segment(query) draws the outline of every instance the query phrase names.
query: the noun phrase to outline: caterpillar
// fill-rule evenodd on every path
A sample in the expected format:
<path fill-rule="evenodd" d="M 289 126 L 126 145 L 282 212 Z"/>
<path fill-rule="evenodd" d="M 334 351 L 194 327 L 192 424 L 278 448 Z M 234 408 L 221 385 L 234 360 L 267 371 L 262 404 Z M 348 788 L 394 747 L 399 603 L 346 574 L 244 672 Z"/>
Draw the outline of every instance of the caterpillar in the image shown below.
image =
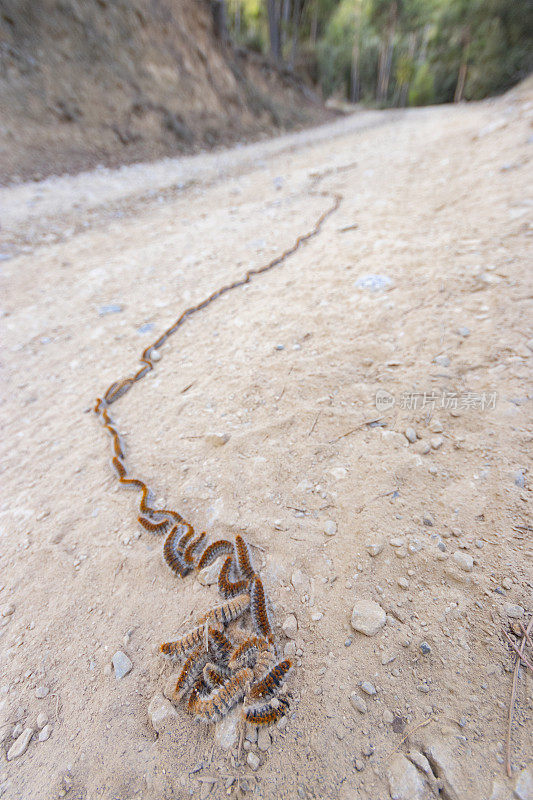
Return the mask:
<path fill-rule="evenodd" d="M 235 538 L 235 550 L 237 561 L 240 571 L 244 578 L 252 580 L 255 574 L 252 565 L 248 547 L 242 536 L 238 535 Z"/>
<path fill-rule="evenodd" d="M 219 622 L 225 625 L 237 618 L 245 612 L 250 605 L 250 595 L 245 593 L 236 597 L 221 605 L 215 607 L 209 611 L 198 620 L 200 624 L 209 621 Z"/>
<path fill-rule="evenodd" d="M 194 529 L 186 523 L 174 525 L 173 527 L 165 540 L 163 551 L 165 560 L 171 569 L 183 578 L 193 567 L 185 561 L 183 554 L 186 544 L 194 534 Z"/>
<path fill-rule="evenodd" d="M 229 662 L 230 669 L 235 670 L 241 667 L 252 667 L 256 664 L 259 654 L 266 651 L 271 653 L 271 646 L 266 640 L 256 636 L 253 636 L 242 642 L 232 653 Z"/>
<path fill-rule="evenodd" d="M 259 576 L 255 575 L 252 582 L 250 594 L 251 598 L 250 608 L 251 608 L 252 621 L 257 634 L 267 639 L 273 645 L 274 639 L 269 618 L 264 590 L 262 582 Z"/>
<path fill-rule="evenodd" d="M 160 521 L 154 521 L 147 518 L 139 515 L 136 520 L 148 531 L 153 533 L 165 531 L 169 524 L 168 518 Z"/>
<path fill-rule="evenodd" d="M 268 703 L 262 705 L 247 707 L 243 710 L 243 717 L 246 722 L 255 725 L 271 725 L 278 721 L 281 717 L 285 715 L 289 707 L 289 703 L 284 699 L 279 699 L 275 698 Z"/>
<path fill-rule="evenodd" d="M 189 654 L 192 650 L 201 645 L 205 645 L 205 624 L 192 629 L 176 641 L 161 643 L 160 650 L 164 655 L 176 660 Z M 211 648 L 216 655 L 231 649 L 232 645 L 216 626 L 209 626 L 208 633 L 208 637 Z"/>
<path fill-rule="evenodd" d="M 252 700 L 254 699 L 267 698 L 272 696 L 276 693 L 290 671 L 292 667 L 292 663 L 289 659 L 285 659 L 272 668 L 262 679 L 253 683 L 250 689 L 248 697 Z"/>
<path fill-rule="evenodd" d="M 174 691 L 175 695 L 178 700 L 184 697 L 192 687 L 198 677 L 202 672 L 204 667 L 210 659 L 210 656 L 203 646 L 197 646 L 191 653 L 185 661 L 176 683 Z"/>
<path fill-rule="evenodd" d="M 244 592 L 249 587 L 249 581 L 246 579 L 234 582 L 230 580 L 229 575 L 230 570 L 233 564 L 233 557 L 228 555 L 220 571 L 218 579 L 218 588 L 220 593 L 226 598 L 233 597 Z"/>
<path fill-rule="evenodd" d="M 194 700 L 191 705 L 191 711 L 199 720 L 216 722 L 223 718 L 233 706 L 242 700 L 253 677 L 252 671 L 246 668 L 240 670 L 227 681 L 209 694 L 205 696 L 201 696 L 199 692 L 195 694 Z"/>
<path fill-rule="evenodd" d="M 199 570 L 211 564 L 221 555 L 228 553 L 232 554 L 234 549 L 232 543 L 226 540 L 217 540 L 209 545 L 204 551 L 196 568 Z"/>
<path fill-rule="evenodd" d="M 202 675 L 204 683 L 212 690 L 224 684 L 230 675 L 229 671 L 226 667 L 221 667 L 209 662 L 204 666 Z"/>
<path fill-rule="evenodd" d="M 186 564 L 193 566 L 194 564 L 194 555 L 195 551 L 199 549 L 205 542 L 207 535 L 205 532 L 203 532 L 200 534 L 188 544 L 183 553 L 183 557 Z"/>

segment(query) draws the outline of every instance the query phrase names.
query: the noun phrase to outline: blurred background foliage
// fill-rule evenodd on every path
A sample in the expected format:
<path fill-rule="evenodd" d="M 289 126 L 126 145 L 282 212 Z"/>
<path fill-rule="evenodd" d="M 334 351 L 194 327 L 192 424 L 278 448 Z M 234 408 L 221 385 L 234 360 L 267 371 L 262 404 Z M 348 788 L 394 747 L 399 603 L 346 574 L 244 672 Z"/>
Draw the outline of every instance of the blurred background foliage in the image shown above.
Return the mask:
<path fill-rule="evenodd" d="M 280 64 L 304 74 L 325 96 L 383 107 L 427 104 L 480 99 L 503 91 L 529 74 L 533 68 L 533 0 L 226 0 L 227 32 L 233 43 L 267 54 Z"/>

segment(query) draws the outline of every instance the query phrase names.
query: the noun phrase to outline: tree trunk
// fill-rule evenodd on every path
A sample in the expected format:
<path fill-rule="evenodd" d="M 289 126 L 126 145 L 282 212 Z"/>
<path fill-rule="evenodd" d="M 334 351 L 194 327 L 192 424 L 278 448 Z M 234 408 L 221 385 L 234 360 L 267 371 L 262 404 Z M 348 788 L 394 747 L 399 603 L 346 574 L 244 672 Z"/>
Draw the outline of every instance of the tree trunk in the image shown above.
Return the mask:
<path fill-rule="evenodd" d="M 299 34 L 303 5 L 302 0 L 293 0 L 292 32 L 292 43 L 290 61 L 290 66 L 294 69 L 297 55 L 299 38 Z"/>
<path fill-rule="evenodd" d="M 318 0 L 314 0 L 313 8 L 310 27 L 310 43 L 312 46 L 316 45 L 318 30 Z"/>
<path fill-rule="evenodd" d="M 350 85 L 350 101 L 353 103 L 358 103 L 360 95 L 359 78 L 359 31 L 356 30 L 353 47 L 352 54 Z"/>
<path fill-rule="evenodd" d="M 458 79 L 455 91 L 454 98 L 455 104 L 462 101 L 466 81 L 468 64 L 468 56 L 470 41 L 470 31 L 468 27 L 463 32 L 462 41 L 463 39 L 463 51 L 458 75 Z"/>
<path fill-rule="evenodd" d="M 211 5 L 212 15 L 214 27 L 214 32 L 217 39 L 223 43 L 227 43 L 229 37 L 228 34 L 226 0 L 212 0 Z"/>
<path fill-rule="evenodd" d="M 270 53 L 273 59 L 277 62 L 281 62 L 281 44 L 280 5 L 279 0 L 267 0 L 267 12 L 269 29 Z"/>

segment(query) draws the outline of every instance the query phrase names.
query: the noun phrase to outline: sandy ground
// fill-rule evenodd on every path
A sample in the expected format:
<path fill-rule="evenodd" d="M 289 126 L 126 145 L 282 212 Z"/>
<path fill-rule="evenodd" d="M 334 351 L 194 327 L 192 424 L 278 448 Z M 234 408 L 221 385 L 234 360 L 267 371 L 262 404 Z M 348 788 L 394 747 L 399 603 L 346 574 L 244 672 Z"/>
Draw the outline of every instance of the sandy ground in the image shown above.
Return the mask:
<path fill-rule="evenodd" d="M 533 681 L 521 671 L 512 737 L 513 779 L 505 777 L 506 718 L 515 659 L 500 630 L 527 620 L 531 611 L 530 447 L 532 330 L 530 255 L 528 251 L 532 92 L 524 89 L 486 104 L 352 116 L 329 127 L 226 153 L 59 179 L 2 190 L 2 332 L 3 402 L 0 616 L 0 794 L 7 798 L 223 798 L 247 791 L 259 798 L 506 800 L 531 797 L 530 740 Z M 289 722 L 265 743 L 256 771 L 214 744 L 213 729 L 196 724 L 181 708 L 154 731 L 147 710 L 152 697 L 163 690 L 172 668 L 156 654 L 157 644 L 185 629 L 216 597 L 215 587 L 202 587 L 191 575 L 180 583 L 163 562 L 160 541 L 137 528 L 135 495 L 118 486 L 111 469 L 109 438 L 88 409 L 109 383 L 134 371 L 140 351 L 190 305 L 283 250 L 313 225 L 331 199 L 309 195 L 313 173 L 324 173 L 319 188 L 345 198 L 319 235 L 278 268 L 211 305 L 164 346 L 156 371 L 113 406 L 130 468 L 197 527 L 217 536 L 246 532 L 273 605 L 279 649 L 296 653 Z M 354 602 L 373 599 L 386 613 L 386 624 L 372 637 L 356 632 L 349 625 Z M 29 728 L 35 733 L 23 755 L 7 760 L 14 736 Z M 118 681 L 109 666 L 118 649 L 134 663 L 130 673 Z M 294 645 L 285 637 L 280 624 L 293 613 L 299 625 Z M 225 446 L 213 446 L 212 432 L 229 436 Z M 377 289 L 367 275 L 388 279 Z"/>

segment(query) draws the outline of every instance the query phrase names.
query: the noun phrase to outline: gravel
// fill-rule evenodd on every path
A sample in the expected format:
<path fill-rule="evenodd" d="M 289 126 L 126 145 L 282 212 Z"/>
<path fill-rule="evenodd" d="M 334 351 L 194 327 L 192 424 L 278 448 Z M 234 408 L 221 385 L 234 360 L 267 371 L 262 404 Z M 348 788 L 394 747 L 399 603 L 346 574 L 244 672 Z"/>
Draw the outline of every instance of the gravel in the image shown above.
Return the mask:
<path fill-rule="evenodd" d="M 473 568 L 473 558 L 470 554 L 458 551 L 453 554 L 453 559 L 457 566 L 462 570 L 466 572 L 472 572 Z"/>
<path fill-rule="evenodd" d="M 7 760 L 9 761 L 17 758 L 23 755 L 26 751 L 33 735 L 33 728 L 28 727 L 19 735 L 13 744 L 12 744 L 7 753 Z"/>
<path fill-rule="evenodd" d="M 296 639 L 298 631 L 298 625 L 296 617 L 294 614 L 289 614 L 285 619 L 282 625 L 282 628 L 286 636 L 290 639 Z"/>

